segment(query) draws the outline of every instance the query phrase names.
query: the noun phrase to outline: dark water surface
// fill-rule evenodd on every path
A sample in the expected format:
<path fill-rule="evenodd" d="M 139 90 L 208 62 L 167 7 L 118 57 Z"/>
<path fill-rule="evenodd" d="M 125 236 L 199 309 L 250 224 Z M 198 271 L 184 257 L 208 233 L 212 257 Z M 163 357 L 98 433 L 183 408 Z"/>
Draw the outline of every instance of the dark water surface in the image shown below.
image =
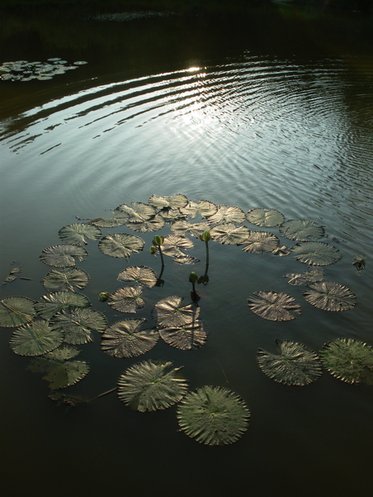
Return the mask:
<path fill-rule="evenodd" d="M 38 258 L 42 248 L 58 243 L 57 229 L 80 218 L 104 216 L 121 202 L 146 201 L 150 194 L 185 193 L 189 198 L 239 206 L 246 211 L 254 207 L 277 208 L 289 219 L 311 217 L 326 227 L 327 238 L 343 255 L 342 260 L 326 269 L 327 279 L 347 285 L 357 294 L 358 306 L 352 311 L 338 314 L 319 311 L 302 301 L 302 288 L 288 286 L 283 274 L 307 269 L 291 257 L 251 256 L 237 248 L 211 244 L 210 285 L 202 288 L 201 312 L 209 338 L 206 348 L 188 353 L 159 344 L 143 358 L 168 359 L 182 366 L 192 389 L 207 384 L 228 386 L 244 398 L 252 413 L 249 430 L 237 444 L 219 449 L 201 446 L 178 431 L 174 408 L 154 414 L 139 414 L 124 407 L 113 395 L 76 410 L 59 408 L 48 399 L 45 383 L 25 369 L 29 362 L 9 350 L 9 329 L 0 333 L 2 486 L 9 489 L 7 495 L 98 495 L 206 497 L 229 495 L 360 497 L 370 495 L 373 423 L 372 387 L 344 385 L 325 373 L 316 383 L 304 388 L 288 388 L 270 381 L 258 369 L 255 358 L 257 347 L 273 350 L 275 338 L 297 340 L 318 351 L 324 342 L 340 337 L 356 337 L 372 344 L 373 86 L 373 47 L 370 22 L 357 18 L 335 20 L 257 16 L 241 22 L 210 23 L 200 19 L 161 18 L 123 23 L 103 23 L 31 17 L 26 21 L 12 16 L 2 17 L 0 63 L 11 60 L 45 60 L 49 57 L 62 57 L 69 61 L 86 60 L 88 64 L 50 81 L 0 82 L 0 160 L 1 278 L 5 278 L 11 261 L 17 261 L 32 281 L 20 281 L 0 288 L 0 296 L 23 295 L 36 299 L 45 292 L 39 281 L 48 271 Z M 82 347 L 81 357 L 91 362 L 91 373 L 73 390 L 90 396 L 114 386 L 119 374 L 135 360 L 115 360 L 101 353 L 97 336 L 95 343 Z M 246 299 L 255 290 L 286 291 L 302 303 L 302 316 L 285 324 L 261 320 L 247 310 Z M 96 309 L 106 312 L 106 304 L 97 302 L 96 292 L 120 287 L 115 276 L 127 263 L 100 255 L 95 244 L 88 244 L 89 259 L 81 265 L 92 275 L 86 291 Z M 188 298 L 190 266 L 170 266 L 166 270 L 164 287 L 148 293 L 150 303 L 174 293 Z M 128 261 L 158 267 L 159 262 L 147 254 L 152 234 L 145 234 L 146 250 Z M 351 263 L 357 254 L 366 257 L 366 270 L 358 273 Z M 203 248 L 196 243 L 195 255 L 204 261 Z M 151 318 L 149 304 L 141 314 Z"/>

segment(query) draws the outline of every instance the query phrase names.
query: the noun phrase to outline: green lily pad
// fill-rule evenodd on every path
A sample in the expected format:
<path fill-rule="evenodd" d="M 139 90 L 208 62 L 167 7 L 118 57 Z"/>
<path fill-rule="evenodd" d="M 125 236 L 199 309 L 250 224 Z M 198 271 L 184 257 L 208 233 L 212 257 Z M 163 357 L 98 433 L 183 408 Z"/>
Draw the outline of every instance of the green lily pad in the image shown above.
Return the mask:
<path fill-rule="evenodd" d="M 75 360 L 71 361 L 71 360 L 66 361 L 53 359 L 41 358 L 33 360 L 30 364 L 29 369 L 33 372 L 40 373 L 44 373 L 43 379 L 47 381 L 50 389 L 62 389 L 74 385 L 83 379 L 89 373 L 89 365 L 84 361 Z"/>
<path fill-rule="evenodd" d="M 295 286 L 307 285 L 316 282 L 324 280 L 324 272 L 320 269 L 312 269 L 303 273 L 288 273 L 284 276 L 288 279 L 288 283 Z"/>
<path fill-rule="evenodd" d="M 76 261 L 82 261 L 88 254 L 84 247 L 77 245 L 63 245 L 61 244 L 45 248 L 40 256 L 40 260 L 44 263 L 50 266 L 59 267 L 72 267 L 76 265 Z"/>
<path fill-rule="evenodd" d="M 337 312 L 350 310 L 354 308 L 356 304 L 356 297 L 351 290 L 347 287 L 338 283 L 325 281 L 321 281 L 309 285 L 309 289 L 304 294 L 305 300 L 316 307 L 328 311 L 333 311 Z"/>
<path fill-rule="evenodd" d="M 157 214 L 157 210 L 151 205 L 140 202 L 134 202 L 130 204 L 122 204 L 117 207 L 114 212 L 114 215 L 121 219 L 123 221 L 131 223 L 139 223 L 141 224 L 153 218 Z"/>
<path fill-rule="evenodd" d="M 88 240 L 98 240 L 102 235 L 100 229 L 92 224 L 74 223 L 63 227 L 60 229 L 58 233 L 61 240 L 69 244 L 86 245 L 88 242 Z"/>
<path fill-rule="evenodd" d="M 131 266 L 126 268 L 126 269 L 119 273 L 117 279 L 121 281 L 134 281 L 149 288 L 156 286 L 157 281 L 157 277 L 154 271 L 150 267 L 142 266 Z"/>
<path fill-rule="evenodd" d="M 107 328 L 102 337 L 101 346 L 102 350 L 112 356 L 118 358 L 127 358 L 141 355 L 152 349 L 156 344 L 159 338 L 159 333 L 154 329 L 150 329 L 140 330 L 142 324 L 147 320 L 143 319 L 129 319 L 114 323 L 114 324 Z"/>
<path fill-rule="evenodd" d="M 200 443 L 214 446 L 231 444 L 235 442 L 244 434 L 247 429 L 250 416 L 250 412 L 243 400 L 235 393 L 225 388 L 209 386 L 204 386 L 193 392 L 188 393 L 178 406 L 177 413 L 177 417 L 180 428 L 187 435 Z"/>
<path fill-rule="evenodd" d="M 198 216 L 206 217 L 210 217 L 216 213 L 218 209 L 217 205 L 209 201 L 202 200 L 200 201 L 190 201 L 185 207 L 181 207 L 180 210 L 181 213 L 190 218 L 194 218 Z"/>
<path fill-rule="evenodd" d="M 203 346 L 207 339 L 207 335 L 203 328 L 202 324 L 198 319 L 195 323 L 187 324 L 183 326 L 164 328 L 160 328 L 159 333 L 160 337 L 170 346 L 183 350 L 191 350 Z"/>
<path fill-rule="evenodd" d="M 188 204 L 188 200 L 186 196 L 182 194 L 178 194 L 170 196 L 164 196 L 152 195 L 148 200 L 150 204 L 158 209 L 175 209 L 184 208 Z"/>
<path fill-rule="evenodd" d="M 274 235 L 272 233 L 266 232 L 250 231 L 248 238 L 245 240 L 244 244 L 243 251 L 249 253 L 254 253 L 273 252 L 279 245 L 279 239 Z"/>
<path fill-rule="evenodd" d="M 69 344 L 74 345 L 85 344 L 93 341 L 92 338 L 92 330 L 101 333 L 107 328 L 107 322 L 105 316 L 101 313 L 90 308 L 72 308 L 63 311 L 57 314 L 53 317 L 52 324 L 54 330 L 58 330 L 65 333 L 65 337 L 64 341 Z"/>
<path fill-rule="evenodd" d="M 77 348 L 69 346 L 70 345 L 62 345 L 50 352 L 45 355 L 46 358 L 58 361 L 63 361 L 71 359 L 75 357 L 80 354 L 80 352 Z"/>
<path fill-rule="evenodd" d="M 126 225 L 129 228 L 135 231 L 142 232 L 148 232 L 157 231 L 161 230 L 164 226 L 165 222 L 164 218 L 160 215 L 156 215 L 152 219 L 141 221 L 143 222 L 127 222 Z"/>
<path fill-rule="evenodd" d="M 296 257 L 299 261 L 310 265 L 319 266 L 324 266 L 332 264 L 338 261 L 341 257 L 339 251 L 334 247 L 325 243 L 319 242 L 304 242 L 297 244 L 292 248 L 292 252 Z"/>
<path fill-rule="evenodd" d="M 174 368 L 171 362 L 158 363 L 151 361 L 145 361 L 128 368 L 120 377 L 118 383 L 118 396 L 125 404 L 135 410 L 142 412 L 160 410 L 165 409 L 180 401 L 187 391 L 187 381 L 179 374 L 180 368 Z"/>
<path fill-rule="evenodd" d="M 214 214 L 208 217 L 209 223 L 214 224 L 230 223 L 239 224 L 243 223 L 245 219 L 245 215 L 243 211 L 239 208 L 234 206 L 220 205 L 217 210 Z"/>
<path fill-rule="evenodd" d="M 73 307 L 88 307 L 90 303 L 87 297 L 83 295 L 77 293 L 66 291 L 61 292 L 55 292 L 47 294 L 43 296 L 41 301 L 35 304 L 35 308 L 38 315 L 40 317 L 47 320 L 57 313 L 63 310 Z"/>
<path fill-rule="evenodd" d="M 192 229 L 194 225 L 184 219 L 180 220 L 178 220 L 173 222 L 170 227 L 170 230 L 175 236 L 184 237 L 187 232 L 191 229 Z"/>
<path fill-rule="evenodd" d="M 189 325 L 198 320 L 201 308 L 191 305 L 182 306 L 183 299 L 178 296 L 171 296 L 162 299 L 155 304 L 156 317 L 157 321 L 157 325 L 159 328 L 182 327 L 182 326 Z"/>
<path fill-rule="evenodd" d="M 125 219 L 118 217 L 117 217 L 113 215 L 112 217 L 104 218 L 95 218 L 90 220 L 89 223 L 99 228 L 111 228 L 115 227 L 122 226 L 125 224 Z"/>
<path fill-rule="evenodd" d="M 275 354 L 261 349 L 258 350 L 257 358 L 260 369 L 270 378 L 279 383 L 292 386 L 304 386 L 309 384 L 316 380 L 321 374 L 321 366 L 317 354 L 309 350 L 302 344 L 296 342 L 286 341 L 279 342 L 279 353 Z"/>
<path fill-rule="evenodd" d="M 131 254 L 136 253 L 142 251 L 145 243 L 144 240 L 139 237 L 133 235 L 125 234 L 114 234 L 112 235 L 108 235 L 102 238 L 99 243 L 99 249 L 105 254 L 112 257 L 121 258 L 128 258 Z"/>
<path fill-rule="evenodd" d="M 373 386 L 373 348 L 362 341 L 348 338 L 339 338 L 325 345 L 320 354 L 323 365 L 335 378 L 350 384 L 366 383 Z"/>
<path fill-rule="evenodd" d="M 233 223 L 224 223 L 216 226 L 210 230 L 210 234 L 212 239 L 218 242 L 223 244 L 236 245 L 240 245 L 246 242 L 250 234 L 250 232 L 248 228 L 244 226 L 237 226 Z"/>
<path fill-rule="evenodd" d="M 54 269 L 45 276 L 42 281 L 43 284 L 48 290 L 61 291 L 67 290 L 72 291 L 85 288 L 88 283 L 89 279 L 88 274 L 84 271 L 80 269 L 74 268 L 64 268 L 60 269 Z"/>
<path fill-rule="evenodd" d="M 34 302 L 28 298 L 22 297 L 8 297 L 0 300 L 0 327 L 17 327 L 25 324 L 29 322 L 34 318 L 35 314 Z"/>
<path fill-rule="evenodd" d="M 301 312 L 301 308 L 299 304 L 297 304 L 294 298 L 282 292 L 278 293 L 271 291 L 259 291 L 248 298 L 248 305 L 252 312 L 265 319 L 273 321 L 286 321 L 295 319 Z"/>
<path fill-rule="evenodd" d="M 281 225 L 284 221 L 284 216 L 282 213 L 275 209 L 259 208 L 255 208 L 250 210 L 247 214 L 247 220 L 251 223 L 258 226 L 265 227 L 275 227 Z"/>
<path fill-rule="evenodd" d="M 324 236 L 325 232 L 324 228 L 315 221 L 307 219 L 296 219 L 284 222 L 280 227 L 281 233 L 286 237 L 291 240 L 302 241 L 306 241 L 317 240 Z"/>
<path fill-rule="evenodd" d="M 108 303 L 113 309 L 125 313 L 136 313 L 137 309 L 144 307 L 144 301 L 142 298 L 142 291 L 141 287 L 125 287 L 118 290 L 109 296 Z"/>
<path fill-rule="evenodd" d="M 10 346 L 16 354 L 24 356 L 37 356 L 42 355 L 55 349 L 63 342 L 64 336 L 60 330 L 55 330 L 51 328 L 47 321 L 41 320 L 36 320 L 15 330 L 10 340 Z"/>

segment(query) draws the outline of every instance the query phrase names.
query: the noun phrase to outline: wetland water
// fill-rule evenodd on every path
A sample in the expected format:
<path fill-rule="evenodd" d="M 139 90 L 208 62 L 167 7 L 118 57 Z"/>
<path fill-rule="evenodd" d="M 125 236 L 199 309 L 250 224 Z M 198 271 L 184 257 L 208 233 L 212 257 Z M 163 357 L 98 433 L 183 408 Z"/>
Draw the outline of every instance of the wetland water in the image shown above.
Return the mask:
<path fill-rule="evenodd" d="M 81 218 L 104 217 L 121 202 L 146 201 L 150 195 L 186 194 L 190 199 L 205 199 L 242 208 L 266 207 L 280 210 L 286 219 L 311 218 L 326 227 L 326 241 L 339 249 L 343 259 L 325 269 L 328 280 L 345 284 L 357 295 L 357 306 L 351 311 L 336 313 L 317 310 L 302 299 L 303 288 L 289 286 L 283 274 L 308 269 L 292 257 L 244 254 L 239 248 L 210 243 L 210 283 L 201 289 L 201 315 L 209 338 L 206 347 L 186 353 L 160 343 L 143 357 L 116 360 L 100 352 L 100 338 L 82 348 L 81 356 L 91 364 L 91 373 L 72 390 L 90 396 L 113 387 L 120 372 L 143 359 L 168 359 L 181 366 L 193 389 L 206 384 L 227 386 L 244 398 L 252 414 L 249 429 L 235 445 L 217 448 L 201 446 L 178 431 L 174 408 L 152 414 L 140 414 L 125 407 L 113 394 L 88 406 L 67 410 L 49 401 L 47 385 L 38 376 L 26 370 L 29 360 L 15 355 L 8 346 L 11 331 L 3 328 L 0 338 L 2 480 L 10 495 L 75 495 L 79 492 L 101 495 L 205 496 L 226 495 L 363 497 L 371 490 L 372 387 L 347 385 L 325 372 L 317 382 L 303 388 L 281 386 L 264 376 L 255 362 L 258 347 L 274 351 L 275 339 L 297 340 L 318 351 L 325 342 L 341 337 L 359 338 L 373 345 L 372 331 L 373 99 L 373 42 L 366 34 L 369 26 L 359 18 L 320 21 L 308 18 L 259 17 L 244 24 L 212 24 L 196 19 L 154 18 L 121 23 L 84 21 L 78 23 L 30 17 L 27 22 L 12 16 L 3 18 L 0 63 L 15 60 L 43 61 L 59 56 L 71 63 L 81 59 L 88 63 L 48 81 L 0 82 L 0 156 L 1 276 L 3 280 L 13 260 L 32 281 L 19 280 L 0 288 L 1 297 L 20 294 L 37 300 L 45 291 L 40 281 L 49 269 L 38 260 L 43 248 L 59 243 L 58 229 Z M 106 304 L 97 301 L 97 292 L 121 287 L 115 276 L 128 264 L 146 264 L 158 271 L 159 261 L 148 254 L 152 233 L 145 233 L 145 252 L 132 256 L 128 261 L 101 256 L 94 241 L 88 244 L 89 258 L 81 265 L 92 276 L 84 293 L 89 296 L 95 309 L 106 312 L 110 321 L 123 317 L 108 313 Z M 247 296 L 258 290 L 285 291 L 302 304 L 302 316 L 283 324 L 264 320 L 247 310 Z M 200 265 L 175 267 L 166 260 L 165 285 L 155 290 L 141 315 L 152 319 L 151 303 L 174 293 L 189 298 L 189 271 L 201 272 L 204 250 L 195 242 Z M 355 255 L 365 256 L 366 270 L 358 272 L 352 264 Z"/>

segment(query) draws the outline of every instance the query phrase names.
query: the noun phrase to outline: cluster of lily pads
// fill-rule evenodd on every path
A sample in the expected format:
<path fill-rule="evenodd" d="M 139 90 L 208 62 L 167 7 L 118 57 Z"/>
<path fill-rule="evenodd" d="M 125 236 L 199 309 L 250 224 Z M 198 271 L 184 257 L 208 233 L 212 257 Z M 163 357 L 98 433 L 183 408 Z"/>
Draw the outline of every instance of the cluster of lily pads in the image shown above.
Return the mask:
<path fill-rule="evenodd" d="M 18 81 L 24 82 L 34 80 L 44 81 L 45 80 L 50 80 L 55 76 L 64 74 L 68 71 L 77 69 L 79 66 L 88 63 L 85 61 L 76 61 L 71 64 L 61 58 L 54 57 L 49 59 L 45 62 L 37 61 L 29 61 L 23 60 L 3 62 L 0 66 L 0 80 L 13 82 Z"/>
<path fill-rule="evenodd" d="M 274 209 L 254 208 L 246 212 L 235 206 L 218 205 L 208 201 L 194 201 L 181 194 L 171 196 L 151 196 L 146 203 L 140 202 L 124 203 L 115 208 L 109 217 L 89 219 L 64 226 L 58 233 L 61 243 L 44 249 L 39 259 L 51 268 L 42 281 L 47 291 L 37 302 L 25 297 L 7 297 L 0 300 L 0 326 L 15 329 L 10 339 L 10 346 L 16 354 L 33 358 L 29 369 L 42 373 L 51 390 L 58 390 L 50 397 L 73 406 L 75 397 L 58 391 L 75 384 L 87 375 L 90 367 L 86 361 L 76 359 L 79 346 L 94 341 L 94 333 L 101 334 L 101 351 L 115 358 L 137 357 L 151 350 L 160 339 L 172 347 L 189 350 L 201 347 L 206 343 L 207 335 L 200 317 L 201 309 L 195 298 L 195 282 L 208 284 L 209 242 L 240 246 L 245 253 L 293 257 L 312 268 L 304 272 L 287 274 L 288 284 L 307 287 L 303 294 L 306 302 L 324 311 L 339 312 L 353 309 L 357 299 L 349 288 L 341 284 L 325 280 L 321 267 L 337 262 L 341 256 L 337 248 L 320 240 L 325 234 L 324 228 L 315 221 L 305 219 L 285 220 L 283 214 Z M 247 429 L 250 413 L 245 401 L 226 387 L 206 385 L 188 393 L 188 381 L 170 361 L 159 362 L 147 360 L 130 367 L 121 374 L 115 392 L 126 405 L 140 412 L 159 410 L 178 404 L 177 415 L 180 428 L 189 436 L 204 444 L 221 445 L 235 442 Z M 192 302 L 185 304 L 181 296 L 173 295 L 162 298 L 154 305 L 154 326 L 148 328 L 143 317 L 127 318 L 110 323 L 104 314 L 93 309 L 87 297 L 80 292 L 88 285 L 89 275 L 76 265 L 88 256 L 86 245 L 98 240 L 98 249 L 106 256 L 128 260 L 132 255 L 143 251 L 146 241 L 137 234 L 126 232 L 103 234 L 102 229 L 124 227 L 137 233 L 162 231 L 169 224 L 170 234 L 154 236 L 150 252 L 161 257 L 162 269 L 158 277 L 152 267 L 128 265 L 116 277 L 127 285 L 113 292 L 101 292 L 100 299 L 106 301 L 109 309 L 126 314 L 137 314 L 145 305 L 145 294 L 162 285 L 161 275 L 165 263 L 164 256 L 179 264 L 194 264 L 199 261 L 188 252 L 194 245 L 193 237 L 206 245 L 206 262 L 204 276 L 190 279 L 193 284 Z M 273 352 L 260 349 L 257 353 L 258 365 L 265 375 L 279 383 L 295 386 L 305 386 L 319 378 L 323 367 L 336 378 L 348 383 L 373 383 L 373 348 L 362 341 L 350 338 L 339 338 L 325 345 L 318 354 L 300 343 L 286 340 L 277 342 L 278 350 Z M 261 290 L 248 297 L 248 308 L 261 318 L 273 321 L 294 320 L 301 312 L 301 306 L 291 295 L 281 292 Z M 267 228 L 275 228 L 290 242 L 286 246 Z M 8 275 L 10 283 L 18 273 L 13 271 Z"/>

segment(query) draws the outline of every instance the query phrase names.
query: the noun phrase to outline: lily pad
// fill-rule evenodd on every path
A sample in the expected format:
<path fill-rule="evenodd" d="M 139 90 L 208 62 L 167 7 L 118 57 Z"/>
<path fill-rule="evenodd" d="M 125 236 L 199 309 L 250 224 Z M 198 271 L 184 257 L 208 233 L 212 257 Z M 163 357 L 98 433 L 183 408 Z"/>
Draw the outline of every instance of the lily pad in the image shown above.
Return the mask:
<path fill-rule="evenodd" d="M 164 226 L 165 225 L 165 221 L 163 217 L 159 215 L 155 215 L 152 219 L 141 221 L 143 222 L 127 222 L 126 225 L 129 228 L 135 231 L 142 232 L 149 232 L 161 230 Z"/>
<path fill-rule="evenodd" d="M 196 322 L 199 317 L 200 312 L 200 308 L 192 305 L 182 306 L 183 299 L 178 296 L 171 296 L 160 300 L 155 304 L 155 308 L 157 321 L 157 326 L 160 328 L 181 327 Z"/>
<path fill-rule="evenodd" d="M 173 222 L 170 227 L 170 231 L 176 236 L 184 237 L 186 233 L 187 232 L 191 229 L 193 228 L 194 224 L 193 224 L 189 222 L 184 219 L 180 220 L 178 220 Z"/>
<path fill-rule="evenodd" d="M 273 252 L 279 245 L 279 239 L 274 235 L 272 233 L 266 232 L 251 231 L 248 237 L 244 243 L 245 245 L 242 250 L 248 253 L 254 253 Z"/>
<path fill-rule="evenodd" d="M 279 353 L 276 354 L 260 349 L 258 351 L 257 357 L 260 369 L 269 377 L 275 381 L 286 385 L 297 386 L 304 386 L 309 384 L 316 380 L 321 374 L 321 366 L 317 354 L 309 350 L 302 344 L 295 342 L 287 341 L 283 341 L 279 343 Z"/>
<path fill-rule="evenodd" d="M 325 345 L 320 354 L 323 365 L 335 378 L 350 384 L 366 383 L 373 386 L 373 348 L 362 341 L 348 338 L 340 338 Z"/>
<path fill-rule="evenodd" d="M 251 223 L 258 226 L 265 227 L 275 227 L 281 225 L 284 221 L 284 215 L 276 209 L 256 208 L 250 210 L 247 214 L 247 220 Z"/>
<path fill-rule="evenodd" d="M 321 242 L 304 242 L 297 244 L 292 248 L 292 252 L 296 257 L 299 261 L 310 265 L 319 266 L 324 266 L 332 264 L 338 261 L 341 257 L 339 251 L 334 247 L 325 243 Z"/>
<path fill-rule="evenodd" d="M 281 233 L 286 237 L 291 240 L 302 241 L 306 241 L 317 240 L 324 236 L 325 232 L 324 228 L 315 221 L 307 219 L 296 219 L 284 222 L 280 227 Z"/>
<path fill-rule="evenodd" d="M 225 388 L 209 386 L 204 386 L 193 392 L 188 393 L 178 406 L 177 413 L 178 422 L 181 429 L 190 437 L 203 444 L 215 446 L 231 444 L 237 441 L 244 433 L 247 429 L 250 416 L 250 412 L 243 400 L 235 393 Z"/>
<path fill-rule="evenodd" d="M 138 283 L 147 287 L 152 288 L 156 285 L 157 281 L 157 277 L 154 271 L 150 267 L 142 266 L 131 266 L 126 268 L 126 269 L 119 273 L 117 279 L 121 281 L 134 281 Z"/>
<path fill-rule="evenodd" d="M 273 321 L 287 321 L 295 319 L 301 312 L 301 308 L 299 304 L 297 304 L 294 298 L 282 292 L 278 293 L 271 291 L 259 291 L 248 298 L 248 305 L 252 312 L 265 319 Z"/>
<path fill-rule="evenodd" d="M 324 272 L 320 269 L 312 269 L 303 273 L 288 273 L 284 276 L 288 279 L 288 283 L 295 286 L 307 285 L 316 282 L 324 280 Z"/>
<path fill-rule="evenodd" d="M 8 297 L 0 300 L 0 327 L 17 327 L 25 324 L 29 322 L 34 318 L 35 314 L 34 302 L 28 298 L 22 297 Z"/>
<path fill-rule="evenodd" d="M 134 202 L 130 204 L 122 204 L 118 206 L 115 210 L 115 216 L 120 218 L 126 222 L 135 223 L 143 223 L 153 218 L 157 214 L 157 210 L 152 206 L 148 204 L 140 202 Z"/>
<path fill-rule="evenodd" d="M 83 295 L 77 293 L 66 291 L 61 292 L 55 292 L 47 294 L 43 296 L 41 301 L 35 304 L 35 308 L 38 316 L 48 320 L 49 319 L 58 312 L 73 307 L 88 307 L 90 303 L 87 297 Z"/>
<path fill-rule="evenodd" d="M 182 257 L 188 255 L 183 251 L 191 248 L 194 246 L 193 241 L 185 237 L 173 235 L 169 235 L 164 238 L 163 244 L 161 246 L 162 251 L 164 255 L 175 258 Z"/>
<path fill-rule="evenodd" d="M 203 328 L 202 323 L 198 320 L 194 323 L 188 324 L 183 326 L 166 328 L 161 328 L 159 331 L 160 336 L 170 346 L 183 350 L 189 350 L 198 348 L 204 345 L 207 339 L 207 335 Z"/>
<path fill-rule="evenodd" d="M 81 269 L 73 268 L 64 268 L 62 269 L 54 269 L 45 276 L 42 281 L 43 285 L 49 290 L 57 291 L 58 290 L 62 291 L 64 290 L 75 291 L 75 289 L 81 289 L 85 288 L 88 283 L 89 278 L 87 273 Z"/>
<path fill-rule="evenodd" d="M 121 226 L 125 224 L 125 219 L 123 219 L 119 217 L 111 216 L 113 217 L 103 218 L 95 218 L 90 220 L 89 223 L 99 228 L 111 228 Z"/>
<path fill-rule="evenodd" d="M 200 201 L 191 201 L 184 207 L 180 208 L 181 213 L 185 215 L 190 218 L 194 218 L 198 216 L 206 217 L 210 217 L 216 213 L 218 209 L 217 205 L 209 201 L 202 200 Z"/>
<path fill-rule="evenodd" d="M 180 368 L 174 368 L 170 361 L 157 363 L 152 361 L 145 361 L 128 368 L 120 377 L 118 383 L 118 396 L 125 404 L 135 410 L 142 412 L 160 410 L 168 408 L 181 400 L 187 391 L 187 381 L 179 374 Z"/>
<path fill-rule="evenodd" d="M 248 228 L 244 226 L 237 226 L 233 223 L 224 223 L 216 226 L 210 230 L 210 234 L 212 239 L 223 244 L 236 245 L 240 245 L 246 242 L 250 234 L 250 232 Z"/>
<path fill-rule="evenodd" d="M 77 356 L 80 352 L 77 348 L 69 346 L 70 345 L 62 345 L 50 352 L 45 355 L 45 358 L 59 361 L 63 361 L 71 359 Z"/>
<path fill-rule="evenodd" d="M 101 347 L 103 351 L 116 358 L 126 358 L 138 356 L 147 352 L 155 346 L 159 338 L 159 333 L 154 329 L 150 329 L 140 330 L 142 324 L 147 320 L 143 319 L 130 319 L 117 322 L 106 329 L 102 337 Z"/>
<path fill-rule="evenodd" d="M 37 356 L 42 355 L 55 349 L 63 342 L 64 336 L 60 330 L 55 330 L 51 328 L 47 321 L 41 320 L 37 320 L 29 324 L 23 326 L 15 330 L 10 340 L 10 346 L 16 354 L 24 356 Z"/>
<path fill-rule="evenodd" d="M 86 245 L 88 242 L 88 240 L 98 240 L 102 235 L 101 231 L 95 226 L 91 224 L 78 223 L 74 223 L 61 228 L 58 232 L 60 239 L 66 243 L 73 244 L 82 245 Z"/>
<path fill-rule="evenodd" d="M 217 210 L 214 214 L 208 217 L 209 223 L 214 224 L 228 223 L 241 224 L 245 219 L 245 215 L 243 211 L 239 208 L 234 206 L 220 205 Z"/>
<path fill-rule="evenodd" d="M 121 258 L 128 258 L 131 254 L 136 253 L 142 251 L 145 243 L 144 240 L 136 236 L 122 233 L 124 234 L 118 234 L 108 235 L 102 238 L 99 243 L 99 249 L 105 254 L 112 257 Z"/>
<path fill-rule="evenodd" d="M 137 309 L 144 307 L 144 301 L 142 298 L 142 291 L 141 287 L 125 287 L 118 290 L 109 296 L 108 304 L 114 309 L 124 313 L 136 313 Z"/>
<path fill-rule="evenodd" d="M 321 281 L 309 285 L 310 289 L 305 292 L 304 295 L 305 300 L 316 307 L 328 311 L 346 311 L 355 307 L 356 303 L 356 297 L 351 290 L 347 287 L 338 283 L 326 281 Z"/>
<path fill-rule="evenodd" d="M 177 194 L 170 196 L 164 196 L 152 195 L 148 200 L 150 204 L 158 209 L 175 209 L 184 208 L 188 204 L 188 200 L 186 196 L 182 194 Z"/>
<path fill-rule="evenodd" d="M 66 361 L 53 359 L 41 358 L 33 360 L 30 364 L 29 369 L 33 372 L 40 373 L 44 373 L 43 378 L 45 380 L 49 383 L 49 388 L 54 389 L 62 389 L 74 385 L 83 379 L 89 373 L 89 365 L 84 361 L 75 360 L 71 361 L 71 360 Z"/>
<path fill-rule="evenodd" d="M 44 263 L 51 266 L 58 267 L 72 267 L 76 265 L 76 261 L 82 261 L 88 254 L 86 250 L 82 246 L 72 244 L 68 245 L 61 245 L 50 246 L 43 250 L 40 256 L 40 260 Z"/>
<path fill-rule="evenodd" d="M 55 315 L 52 321 L 52 326 L 54 330 L 58 330 L 65 333 L 65 337 L 64 341 L 69 344 L 76 345 L 92 342 L 92 330 L 101 333 L 107 328 L 107 322 L 105 316 L 101 313 L 90 308 L 71 308 L 63 311 Z"/>

